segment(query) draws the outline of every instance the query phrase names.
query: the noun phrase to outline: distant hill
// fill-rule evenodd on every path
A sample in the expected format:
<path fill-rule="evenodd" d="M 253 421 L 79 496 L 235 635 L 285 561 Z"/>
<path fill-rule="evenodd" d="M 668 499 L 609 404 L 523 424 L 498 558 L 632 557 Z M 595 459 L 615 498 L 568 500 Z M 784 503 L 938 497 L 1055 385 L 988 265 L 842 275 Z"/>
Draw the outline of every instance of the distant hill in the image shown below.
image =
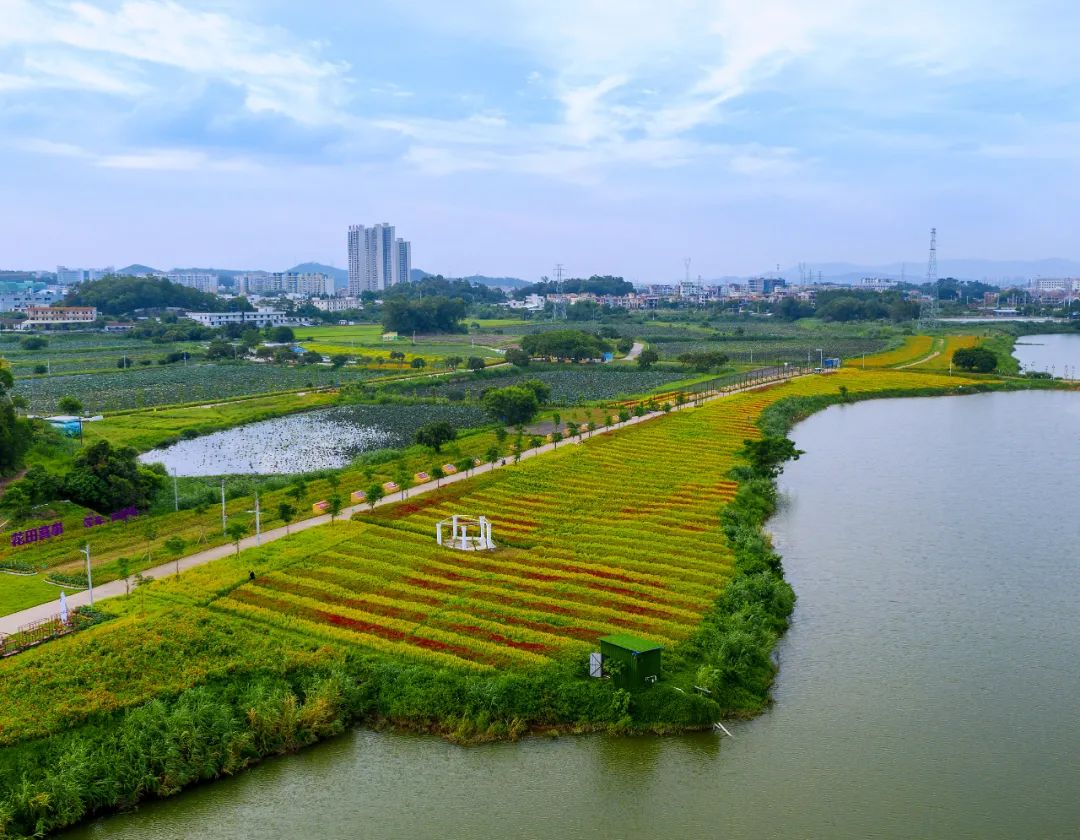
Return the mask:
<path fill-rule="evenodd" d="M 473 275 L 457 278 L 447 278 L 451 279 L 461 279 L 478 284 L 505 289 L 516 289 L 531 285 L 528 281 L 513 277 L 493 277 L 481 275 Z M 410 282 L 416 282 L 430 276 L 435 276 L 431 273 L 414 267 L 410 273 Z"/>
<path fill-rule="evenodd" d="M 995 260 L 938 258 L 938 277 L 952 277 L 962 280 L 976 280 L 998 285 L 1025 284 L 1029 280 L 1041 277 L 1080 277 L 1080 262 L 1071 259 L 1053 258 L 1034 260 Z M 853 283 L 864 277 L 878 277 L 917 283 L 926 282 L 927 260 L 923 258 L 904 263 L 897 262 L 875 266 L 840 262 L 813 264 L 805 266 L 811 271 L 814 282 L 818 282 L 818 271 L 822 282 Z M 793 265 L 781 273 L 789 281 L 799 282 L 799 268 Z M 769 271 L 763 273 L 767 276 L 773 273 Z"/>
<path fill-rule="evenodd" d="M 348 288 L 348 272 L 347 270 L 315 262 L 304 262 L 286 270 L 287 272 L 306 273 L 319 273 L 326 274 L 334 278 L 336 289 Z"/>
<path fill-rule="evenodd" d="M 134 276 L 143 276 L 157 273 L 161 273 L 158 270 L 146 265 L 140 264 L 133 264 L 116 270 L 117 275 Z"/>

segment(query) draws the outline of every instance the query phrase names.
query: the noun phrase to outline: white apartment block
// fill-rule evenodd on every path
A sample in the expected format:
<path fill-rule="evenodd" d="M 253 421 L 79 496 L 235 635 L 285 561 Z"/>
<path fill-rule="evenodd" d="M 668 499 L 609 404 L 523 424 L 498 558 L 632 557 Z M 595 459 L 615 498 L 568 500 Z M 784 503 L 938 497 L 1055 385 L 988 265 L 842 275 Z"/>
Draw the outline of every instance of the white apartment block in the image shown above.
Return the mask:
<path fill-rule="evenodd" d="M 58 284 L 65 285 L 72 285 L 84 282 L 99 280 L 116 271 L 113 266 L 98 269 L 74 268 L 58 265 L 56 270 Z"/>
<path fill-rule="evenodd" d="M 381 223 L 373 226 L 353 225 L 349 227 L 347 241 L 348 251 L 349 283 L 348 294 L 353 297 L 358 297 L 365 291 L 382 291 L 400 282 L 408 282 L 411 265 L 411 243 L 395 236 L 396 228 L 388 223 Z"/>
<path fill-rule="evenodd" d="M 316 297 L 335 294 L 334 278 L 322 273 L 270 272 L 252 272 L 252 273 L 237 275 L 234 279 L 239 293 L 246 296 L 265 295 L 279 293 L 304 297 Z"/>
<path fill-rule="evenodd" d="M 0 312 L 25 312 L 30 307 L 47 307 L 62 299 L 62 293 L 55 289 L 45 289 L 37 291 L 18 292 L 7 294 L 0 294 Z"/>
<path fill-rule="evenodd" d="M 283 311 L 260 307 L 253 312 L 189 312 L 184 316 L 207 327 L 218 328 L 230 323 L 238 323 L 257 328 L 268 326 L 277 326 L 285 324 L 288 319 L 287 314 Z"/>
<path fill-rule="evenodd" d="M 194 289 L 205 293 L 216 294 L 218 290 L 218 276 L 210 273 L 170 272 L 161 276 L 175 284 Z"/>
<path fill-rule="evenodd" d="M 311 301 L 312 305 L 319 310 L 331 313 L 337 313 L 352 310 L 358 310 L 363 309 L 362 301 L 358 298 L 350 297 L 329 297 L 327 298 L 317 298 Z"/>

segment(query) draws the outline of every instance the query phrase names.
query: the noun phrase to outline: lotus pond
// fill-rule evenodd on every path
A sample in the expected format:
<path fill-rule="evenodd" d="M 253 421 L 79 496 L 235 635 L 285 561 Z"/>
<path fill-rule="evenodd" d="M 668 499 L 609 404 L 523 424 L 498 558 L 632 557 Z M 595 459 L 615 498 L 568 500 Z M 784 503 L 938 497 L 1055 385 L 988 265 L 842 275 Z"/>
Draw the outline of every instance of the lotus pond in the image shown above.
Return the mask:
<path fill-rule="evenodd" d="M 459 430 L 482 426 L 487 422 L 485 413 L 478 407 L 458 405 L 355 405 L 322 409 L 248 424 L 149 451 L 140 456 L 142 463 L 163 463 L 171 475 L 192 476 L 239 474 L 290 474 L 343 467 L 359 455 L 373 450 L 402 447 L 411 443 L 417 429 L 431 421 L 446 420 Z"/>

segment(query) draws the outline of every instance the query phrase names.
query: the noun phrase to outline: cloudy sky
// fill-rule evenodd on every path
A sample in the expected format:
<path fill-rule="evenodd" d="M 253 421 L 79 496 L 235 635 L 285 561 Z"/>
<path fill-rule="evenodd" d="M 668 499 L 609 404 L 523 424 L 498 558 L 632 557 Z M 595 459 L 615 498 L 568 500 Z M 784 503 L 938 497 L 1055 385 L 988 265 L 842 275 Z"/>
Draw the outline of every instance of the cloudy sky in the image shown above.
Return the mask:
<path fill-rule="evenodd" d="M 1075 59 L 1080 5 L 1070 2 L 787 0 L 557 0 L 294 2 L 290 0 L 75 2 L 0 0 L 0 268 L 144 263 L 281 269 L 308 258 L 343 266 L 347 224 L 392 221 L 414 244 L 414 266 L 450 274 L 481 273 L 535 278 L 562 262 L 571 274 L 617 273 L 639 282 L 679 277 L 685 256 L 706 277 L 753 272 L 798 262 L 923 260 L 930 226 L 938 226 L 941 257 L 1027 258 L 1080 256 L 1075 234 L 1080 200 L 1080 65 Z"/>

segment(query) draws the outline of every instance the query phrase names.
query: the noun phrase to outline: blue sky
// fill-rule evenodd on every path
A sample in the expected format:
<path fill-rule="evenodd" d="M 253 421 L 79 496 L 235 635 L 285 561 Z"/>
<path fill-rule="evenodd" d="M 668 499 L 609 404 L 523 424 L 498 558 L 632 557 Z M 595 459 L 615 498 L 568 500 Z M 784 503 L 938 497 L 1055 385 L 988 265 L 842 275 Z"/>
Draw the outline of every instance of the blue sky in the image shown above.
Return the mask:
<path fill-rule="evenodd" d="M 704 277 L 761 271 L 780 263 L 922 261 L 930 227 L 938 226 L 940 256 L 1003 259 L 1080 256 L 1074 244 L 1080 197 L 1080 71 L 1074 57 L 1080 6 L 1066 2 L 948 2 L 593 0 L 364 3 L 268 0 L 221 2 L 0 0 L 0 267 L 125 264 L 284 268 L 308 258 L 344 266 L 347 225 L 391 220 L 414 245 L 414 265 L 435 271 L 538 277 L 561 261 L 571 274 L 618 273 L 638 282 L 676 278 L 686 256 Z"/>

